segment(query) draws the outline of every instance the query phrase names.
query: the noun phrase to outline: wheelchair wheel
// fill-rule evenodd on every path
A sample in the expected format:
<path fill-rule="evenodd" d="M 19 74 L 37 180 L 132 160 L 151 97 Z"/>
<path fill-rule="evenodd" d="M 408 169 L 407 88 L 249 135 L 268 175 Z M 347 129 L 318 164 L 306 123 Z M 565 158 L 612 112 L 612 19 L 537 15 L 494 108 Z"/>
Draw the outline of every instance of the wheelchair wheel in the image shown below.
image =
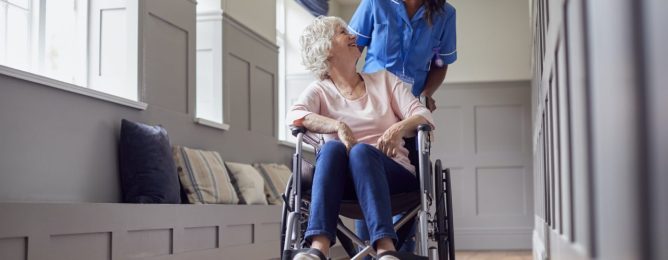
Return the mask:
<path fill-rule="evenodd" d="M 289 213 L 288 207 L 289 200 L 287 199 L 291 191 L 291 187 L 289 184 L 284 194 L 285 197 L 283 203 L 281 216 L 280 237 L 280 253 L 281 257 L 283 255 L 284 245 L 286 237 L 286 233 L 287 225 L 286 225 L 288 213 Z M 290 176 L 288 183 L 292 183 L 292 176 Z"/>
<path fill-rule="evenodd" d="M 454 245 L 454 231 L 452 227 L 453 223 L 451 200 L 451 189 L 449 169 L 443 170 L 440 159 L 435 162 L 435 185 L 437 230 L 435 237 L 437 242 L 438 260 L 444 260 L 448 259 L 453 260 L 455 259 Z"/>

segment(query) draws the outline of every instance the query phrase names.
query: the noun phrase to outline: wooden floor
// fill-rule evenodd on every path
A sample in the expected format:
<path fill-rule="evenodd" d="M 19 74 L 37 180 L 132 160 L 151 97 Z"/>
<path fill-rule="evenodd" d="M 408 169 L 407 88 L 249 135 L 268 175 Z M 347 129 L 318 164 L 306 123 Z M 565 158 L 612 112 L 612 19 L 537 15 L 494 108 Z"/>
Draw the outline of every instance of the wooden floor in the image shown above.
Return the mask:
<path fill-rule="evenodd" d="M 456 251 L 456 260 L 532 260 L 532 252 L 527 250 L 525 251 L 500 251 Z M 346 260 L 350 259 L 345 252 L 340 246 L 335 246 L 330 253 L 331 259 L 338 260 Z"/>
<path fill-rule="evenodd" d="M 456 259 L 459 260 L 532 260 L 532 255 L 531 251 L 456 251 Z"/>

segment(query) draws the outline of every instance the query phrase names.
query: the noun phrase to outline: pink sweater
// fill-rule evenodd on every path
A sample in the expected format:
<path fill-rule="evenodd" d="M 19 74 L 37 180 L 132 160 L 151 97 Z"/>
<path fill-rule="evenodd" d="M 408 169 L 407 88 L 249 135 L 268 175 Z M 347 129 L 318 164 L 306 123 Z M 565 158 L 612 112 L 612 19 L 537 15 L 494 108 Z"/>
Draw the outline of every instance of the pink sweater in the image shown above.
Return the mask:
<path fill-rule="evenodd" d="M 307 87 L 296 102 L 289 110 L 286 117 L 286 122 L 291 125 L 298 125 L 306 115 L 314 113 L 346 123 L 351 129 L 355 138 L 360 142 L 376 146 L 378 140 L 390 126 L 404 119 L 414 115 L 421 115 L 434 127 L 433 119 L 430 111 L 411 94 L 410 85 L 404 83 L 392 73 L 383 70 L 372 74 L 361 74 L 366 86 L 366 93 L 358 99 L 349 100 L 342 96 L 332 81 L 328 79 L 314 82 Z M 415 168 L 410 163 L 408 156 L 408 150 L 404 148 L 403 141 L 397 154 L 393 159 L 415 175 Z M 323 134 L 325 140 L 339 139 L 336 134 Z"/>

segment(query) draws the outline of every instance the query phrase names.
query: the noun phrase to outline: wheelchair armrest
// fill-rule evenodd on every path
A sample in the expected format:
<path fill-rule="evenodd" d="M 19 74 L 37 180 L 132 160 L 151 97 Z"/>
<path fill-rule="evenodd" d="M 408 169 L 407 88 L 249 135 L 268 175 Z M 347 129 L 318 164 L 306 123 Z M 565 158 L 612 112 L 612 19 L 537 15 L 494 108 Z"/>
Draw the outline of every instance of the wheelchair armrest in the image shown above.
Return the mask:
<path fill-rule="evenodd" d="M 290 125 L 289 127 L 291 131 L 291 134 L 296 137 L 299 133 L 305 134 L 307 130 L 304 126 L 298 126 Z"/>
<path fill-rule="evenodd" d="M 420 124 L 417 128 L 418 131 L 423 131 L 430 132 L 432 129 L 430 125 L 428 124 Z"/>

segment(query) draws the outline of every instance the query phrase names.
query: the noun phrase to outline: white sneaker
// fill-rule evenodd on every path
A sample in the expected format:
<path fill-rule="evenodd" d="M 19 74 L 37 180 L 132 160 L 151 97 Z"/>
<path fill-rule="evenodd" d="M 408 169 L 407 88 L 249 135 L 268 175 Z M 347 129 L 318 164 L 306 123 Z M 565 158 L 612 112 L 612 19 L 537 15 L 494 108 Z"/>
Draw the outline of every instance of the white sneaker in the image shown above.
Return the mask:
<path fill-rule="evenodd" d="M 414 254 L 406 252 L 399 252 L 390 251 L 380 254 L 378 260 L 428 260 L 428 258 L 426 257 L 414 255 Z"/>
<path fill-rule="evenodd" d="M 390 255 L 385 255 L 381 256 L 378 260 L 400 260 L 400 259 L 394 256 Z"/>
<path fill-rule="evenodd" d="M 293 257 L 293 260 L 326 260 L 327 258 L 319 250 L 311 248 L 304 252 L 301 252 L 297 254 Z"/>

